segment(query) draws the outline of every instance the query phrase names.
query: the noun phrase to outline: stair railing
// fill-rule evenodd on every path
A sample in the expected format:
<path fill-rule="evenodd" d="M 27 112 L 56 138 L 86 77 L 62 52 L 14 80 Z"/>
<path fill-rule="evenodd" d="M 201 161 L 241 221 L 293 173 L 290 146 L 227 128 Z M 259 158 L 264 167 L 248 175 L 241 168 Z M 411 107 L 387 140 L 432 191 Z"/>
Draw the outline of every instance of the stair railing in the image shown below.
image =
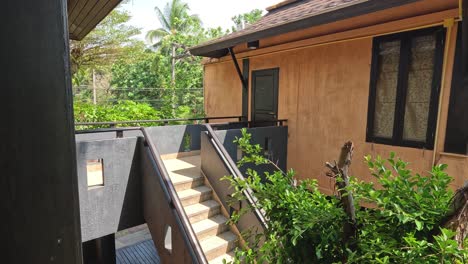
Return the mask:
<path fill-rule="evenodd" d="M 209 124 L 205 124 L 207 131 L 208 136 L 213 146 L 219 157 L 223 162 L 230 173 L 234 177 L 242 180 L 246 180 L 242 174 L 235 163 L 227 152 L 223 145 L 219 139 L 216 135 L 211 125 Z M 265 214 L 255 206 L 257 199 L 251 189 L 247 188 L 244 192 L 245 197 L 247 198 L 247 202 L 252 205 L 253 211 L 263 228 L 267 228 L 267 222 Z"/>
<path fill-rule="evenodd" d="M 142 127 L 140 129 L 142 132 L 150 151 L 151 155 L 155 162 L 162 177 L 162 187 L 166 195 L 167 200 L 173 210 L 177 223 L 182 229 L 183 238 L 188 246 L 189 252 L 195 262 L 201 264 L 209 264 L 194 231 L 188 217 L 187 216 L 173 184 L 165 167 L 156 146 L 148 133 L 146 128 Z"/>

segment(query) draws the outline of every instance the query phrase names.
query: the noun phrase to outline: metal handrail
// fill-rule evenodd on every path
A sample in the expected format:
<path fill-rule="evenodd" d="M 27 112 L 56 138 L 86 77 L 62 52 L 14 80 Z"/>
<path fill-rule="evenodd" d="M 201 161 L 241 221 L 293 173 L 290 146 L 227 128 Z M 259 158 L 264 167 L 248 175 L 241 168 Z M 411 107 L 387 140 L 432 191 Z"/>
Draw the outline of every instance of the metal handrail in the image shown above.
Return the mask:
<path fill-rule="evenodd" d="M 94 133 L 101 132 L 116 132 L 118 137 L 122 137 L 123 131 L 141 131 L 148 147 L 155 164 L 159 170 L 160 174 L 159 180 L 162 182 L 161 187 L 162 188 L 170 207 L 174 210 L 176 221 L 181 228 L 183 238 L 188 246 L 189 252 L 196 264 L 209 264 L 199 242 L 182 205 L 172 182 L 160 156 L 160 154 L 148 133 L 147 129 L 143 127 L 127 127 L 125 128 L 108 128 L 93 130 L 77 131 L 78 134 Z"/>
<path fill-rule="evenodd" d="M 140 129 L 142 132 L 150 151 L 153 158 L 157 166 L 158 167 L 164 183 L 163 188 L 168 195 L 169 195 L 168 199 L 170 204 L 170 207 L 174 208 L 177 223 L 179 223 L 183 230 L 182 234 L 186 242 L 190 244 L 189 250 L 192 257 L 197 263 L 202 264 L 209 264 L 199 242 L 182 205 L 176 191 L 174 186 L 165 167 L 158 151 L 150 136 L 149 136 L 146 128 L 142 127 Z"/>
<path fill-rule="evenodd" d="M 245 117 L 241 116 L 221 116 L 219 117 L 208 117 L 194 118 L 172 119 L 149 120 L 137 120 L 119 121 L 97 122 L 79 122 L 75 123 L 75 126 L 82 126 L 103 125 L 114 126 L 121 124 L 130 124 L 151 123 L 162 123 L 165 125 L 170 123 L 171 122 L 178 122 L 199 121 L 203 121 L 208 124 L 210 120 L 229 119 L 238 119 L 240 123 L 240 121 Z"/>
<path fill-rule="evenodd" d="M 210 125 L 215 128 L 218 126 L 229 125 L 243 124 L 248 128 L 252 128 L 259 124 L 269 124 L 273 123 L 277 126 L 283 126 L 285 125 L 283 124 L 288 122 L 288 119 L 275 119 L 277 120 L 265 121 L 243 121 L 233 122 L 215 123 L 211 123 Z"/>
<path fill-rule="evenodd" d="M 233 177 L 238 178 L 242 180 L 246 180 L 242 174 L 235 163 L 227 152 L 218 138 L 215 133 L 211 125 L 209 124 L 205 124 L 207 131 L 209 137 L 218 155 L 223 161 L 223 162 Z M 265 229 L 267 227 L 267 223 L 265 214 L 262 211 L 253 206 L 255 215 Z M 254 195 L 252 190 L 248 187 L 244 192 L 245 197 L 246 197 L 248 202 L 252 205 L 256 204 L 257 199 Z"/>

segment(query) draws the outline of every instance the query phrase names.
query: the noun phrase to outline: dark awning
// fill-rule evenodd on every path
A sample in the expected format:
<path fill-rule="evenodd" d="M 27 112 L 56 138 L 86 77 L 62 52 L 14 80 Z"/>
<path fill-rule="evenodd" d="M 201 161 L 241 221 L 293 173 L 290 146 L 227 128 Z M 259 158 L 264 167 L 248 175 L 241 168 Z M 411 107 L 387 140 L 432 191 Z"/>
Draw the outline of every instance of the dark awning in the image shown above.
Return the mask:
<path fill-rule="evenodd" d="M 106 17 L 122 0 L 68 0 L 68 13 L 69 35 L 70 39 L 76 40 L 80 40 L 84 38 L 90 31 L 96 27 L 96 25 Z"/>
<path fill-rule="evenodd" d="M 244 29 L 190 48 L 192 55 L 217 58 L 227 55 L 229 47 L 233 47 L 240 44 L 258 40 L 298 30 L 342 20 L 379 11 L 415 2 L 421 0 L 304 0 L 300 1 L 289 1 L 285 4 L 277 7 L 269 8 L 270 12 L 260 19 L 260 20 Z"/>

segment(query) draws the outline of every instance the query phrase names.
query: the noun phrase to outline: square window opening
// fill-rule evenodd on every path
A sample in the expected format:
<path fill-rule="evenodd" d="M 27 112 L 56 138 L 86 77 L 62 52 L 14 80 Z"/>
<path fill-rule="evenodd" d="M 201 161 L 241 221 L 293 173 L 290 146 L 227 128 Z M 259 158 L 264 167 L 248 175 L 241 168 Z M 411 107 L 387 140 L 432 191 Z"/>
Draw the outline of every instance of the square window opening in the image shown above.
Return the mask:
<path fill-rule="evenodd" d="M 86 161 L 87 177 L 87 182 L 88 188 L 98 187 L 100 186 L 104 186 L 104 180 L 103 159 L 91 159 Z"/>

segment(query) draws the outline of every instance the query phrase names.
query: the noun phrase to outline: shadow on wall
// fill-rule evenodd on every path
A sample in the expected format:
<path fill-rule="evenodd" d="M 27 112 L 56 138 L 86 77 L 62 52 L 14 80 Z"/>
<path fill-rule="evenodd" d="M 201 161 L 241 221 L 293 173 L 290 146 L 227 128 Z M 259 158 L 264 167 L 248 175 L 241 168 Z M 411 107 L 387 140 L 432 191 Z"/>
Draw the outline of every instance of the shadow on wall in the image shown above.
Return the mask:
<path fill-rule="evenodd" d="M 80 210 L 82 241 L 83 242 L 109 235 L 121 230 L 136 226 L 145 223 L 143 218 L 141 196 L 141 184 L 139 160 L 140 160 L 138 148 L 142 145 L 142 138 L 131 137 L 131 138 L 108 139 L 95 141 L 84 141 L 84 138 L 76 143 L 78 175 Z M 87 160 L 101 160 L 103 183 L 93 187 L 88 180 Z"/>
<path fill-rule="evenodd" d="M 179 125 L 175 126 L 168 126 L 152 127 L 148 128 L 149 134 L 156 145 L 161 155 L 177 153 L 191 151 L 199 151 L 201 147 L 200 140 L 200 136 L 201 132 L 205 130 L 204 125 Z"/>
<path fill-rule="evenodd" d="M 288 131 L 288 127 L 261 127 L 257 128 L 250 128 L 246 131 L 252 135 L 251 140 L 251 144 L 259 144 L 262 148 L 265 156 L 279 167 L 281 170 L 286 171 L 287 161 L 287 153 Z M 242 154 L 238 148 L 237 144 L 233 143 L 236 137 L 242 137 L 241 129 L 232 129 L 230 130 L 222 130 L 214 131 L 222 143 L 224 147 L 232 159 L 236 162 L 242 157 Z M 272 172 L 276 169 L 270 165 L 255 166 L 256 171 L 263 175 L 263 172 Z M 238 169 L 244 174 L 248 168 L 254 169 L 253 166 L 246 165 Z"/>

